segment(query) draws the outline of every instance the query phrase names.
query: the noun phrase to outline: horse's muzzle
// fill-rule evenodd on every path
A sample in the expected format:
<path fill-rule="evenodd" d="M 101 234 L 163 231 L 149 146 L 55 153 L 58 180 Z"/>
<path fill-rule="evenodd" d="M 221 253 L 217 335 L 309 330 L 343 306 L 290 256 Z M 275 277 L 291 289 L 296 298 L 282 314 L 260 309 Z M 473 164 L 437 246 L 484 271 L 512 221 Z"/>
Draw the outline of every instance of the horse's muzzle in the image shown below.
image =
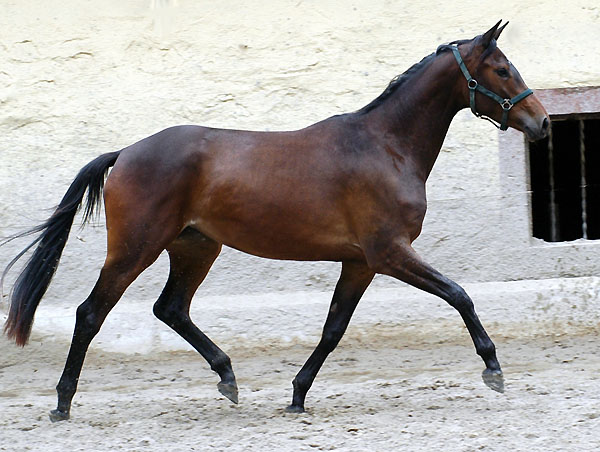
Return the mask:
<path fill-rule="evenodd" d="M 544 116 L 534 124 L 532 120 L 530 124 L 526 124 L 524 127 L 524 132 L 526 136 L 529 141 L 537 141 L 546 138 L 550 132 L 551 124 L 550 120 L 548 116 Z"/>

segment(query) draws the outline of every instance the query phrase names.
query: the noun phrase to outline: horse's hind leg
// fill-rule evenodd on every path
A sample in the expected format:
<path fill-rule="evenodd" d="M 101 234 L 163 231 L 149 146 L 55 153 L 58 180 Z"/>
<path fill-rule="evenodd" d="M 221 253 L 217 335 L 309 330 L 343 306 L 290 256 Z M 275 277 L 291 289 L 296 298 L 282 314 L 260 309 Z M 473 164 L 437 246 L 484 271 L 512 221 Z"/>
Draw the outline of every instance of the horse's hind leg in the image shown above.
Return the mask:
<path fill-rule="evenodd" d="M 107 315 L 116 304 L 125 290 L 138 275 L 154 261 L 160 253 L 159 246 L 147 249 L 135 259 L 129 254 L 119 259 L 108 259 L 101 271 L 99 279 L 88 297 L 77 309 L 75 328 L 69 352 L 63 373 L 57 386 L 58 400 L 58 405 L 56 410 L 51 411 L 50 418 L 53 422 L 68 419 L 72 400 L 77 388 L 79 378 L 87 350 L 92 340 L 99 331 Z"/>
<path fill-rule="evenodd" d="M 213 370 L 220 376 L 221 380 L 218 384 L 218 388 L 221 393 L 234 403 L 238 403 L 238 390 L 230 359 L 226 354 L 201 331 L 197 328 L 190 318 L 189 311 L 192 298 L 197 288 L 201 284 L 221 249 L 220 244 L 189 227 L 174 241 L 167 248 L 170 258 L 170 274 L 163 292 L 154 306 L 154 313 L 158 318 L 169 326 L 196 349 L 207 361 Z"/>
<path fill-rule="evenodd" d="M 342 266 L 342 272 L 335 289 L 327 319 L 323 329 L 321 340 L 293 381 L 293 395 L 292 404 L 287 408 L 287 412 L 303 412 L 305 397 L 322 365 L 329 354 L 334 350 L 341 339 L 351 319 L 353 313 L 361 297 L 375 275 L 363 262 L 344 262 Z"/>
<path fill-rule="evenodd" d="M 159 211 L 151 201 L 133 203 L 136 198 L 128 201 L 121 197 L 112 198 L 110 192 L 105 190 L 108 238 L 106 259 L 97 281 L 90 295 L 77 309 L 75 329 L 64 370 L 57 386 L 58 400 L 57 409 L 51 412 L 50 417 L 52 421 L 68 419 L 72 400 L 75 392 L 87 350 L 92 340 L 99 331 L 107 315 L 116 304 L 126 289 L 137 277 L 144 270 L 154 262 L 165 248 L 180 233 L 180 227 L 171 210 L 164 208 Z M 128 207 L 136 204 L 136 209 Z M 113 195 L 119 190 L 112 190 Z"/>

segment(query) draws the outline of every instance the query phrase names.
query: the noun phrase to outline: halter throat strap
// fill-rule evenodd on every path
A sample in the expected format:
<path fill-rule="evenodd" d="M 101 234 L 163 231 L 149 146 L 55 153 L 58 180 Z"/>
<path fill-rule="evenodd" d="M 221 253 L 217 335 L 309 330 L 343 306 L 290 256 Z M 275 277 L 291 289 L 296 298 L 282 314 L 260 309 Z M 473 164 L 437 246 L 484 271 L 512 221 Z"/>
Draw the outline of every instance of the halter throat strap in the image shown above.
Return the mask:
<path fill-rule="evenodd" d="M 473 114 L 478 117 L 489 121 L 502 131 L 507 130 L 508 113 L 514 105 L 534 92 L 530 89 L 527 89 L 512 98 L 503 98 L 495 93 L 479 84 L 470 74 L 461 56 L 457 46 L 452 46 L 453 53 L 461 70 L 467 81 L 467 85 L 469 90 L 470 103 L 470 107 Z M 478 91 L 499 103 L 503 111 L 500 126 L 492 119 L 481 114 L 476 111 L 476 106 L 475 93 Z"/>

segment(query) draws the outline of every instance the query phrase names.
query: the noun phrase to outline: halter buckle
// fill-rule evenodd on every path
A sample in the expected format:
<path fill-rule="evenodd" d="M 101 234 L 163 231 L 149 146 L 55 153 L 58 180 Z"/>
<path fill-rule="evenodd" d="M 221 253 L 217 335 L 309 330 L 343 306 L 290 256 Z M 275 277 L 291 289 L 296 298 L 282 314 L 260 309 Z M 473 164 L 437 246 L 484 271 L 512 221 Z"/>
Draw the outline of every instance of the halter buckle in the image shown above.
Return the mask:
<path fill-rule="evenodd" d="M 510 99 L 504 99 L 502 103 L 501 102 L 501 106 L 505 111 L 509 111 L 514 105 L 511 101 Z"/>
<path fill-rule="evenodd" d="M 468 81 L 468 87 L 470 90 L 474 90 L 477 88 L 478 84 L 477 80 L 476 80 L 472 78 L 469 80 Z"/>

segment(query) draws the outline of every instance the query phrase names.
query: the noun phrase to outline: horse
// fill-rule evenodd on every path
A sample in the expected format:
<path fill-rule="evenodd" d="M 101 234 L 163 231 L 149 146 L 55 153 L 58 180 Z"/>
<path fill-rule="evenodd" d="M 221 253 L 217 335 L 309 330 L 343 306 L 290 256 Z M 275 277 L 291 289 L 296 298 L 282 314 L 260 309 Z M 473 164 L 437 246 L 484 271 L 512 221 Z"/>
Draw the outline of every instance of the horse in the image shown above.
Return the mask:
<path fill-rule="evenodd" d="M 496 43 L 506 25 L 500 21 L 481 35 L 443 45 L 391 81 L 382 94 L 358 111 L 333 116 L 297 131 L 263 132 L 185 125 L 168 128 L 118 151 L 102 154 L 81 169 L 54 212 L 45 222 L 10 239 L 37 233 L 36 239 L 9 263 L 3 275 L 29 250 L 37 246 L 13 285 L 4 333 L 22 347 L 28 342 L 36 309 L 55 272 L 76 213 L 82 208 L 84 225 L 104 201 L 107 235 L 107 254 L 94 288 L 76 311 L 76 323 L 64 370 L 57 385 L 58 405 L 50 414 L 51 421 L 67 420 L 88 346 L 127 287 L 166 250 L 170 264 L 168 280 L 153 308 L 153 313 L 196 349 L 219 376 L 218 390 L 233 403 L 238 403 L 238 389 L 230 358 L 192 322 L 189 311 L 192 298 L 224 245 L 263 258 L 304 261 L 341 261 L 341 269 L 319 343 L 292 382 L 293 394 L 288 412 L 304 412 L 306 395 L 323 363 L 340 341 L 358 303 L 376 273 L 387 275 L 442 298 L 458 311 L 485 366 L 482 377 L 487 387 L 503 393 L 503 376 L 494 345 L 477 316 L 473 302 L 462 288 L 427 264 L 414 250 L 411 243 L 419 236 L 426 211 L 426 183 L 452 120 L 458 111 L 470 107 L 474 114 L 490 121 L 503 130 L 512 126 L 533 142 L 548 135 L 550 124 L 547 112 Z"/>

